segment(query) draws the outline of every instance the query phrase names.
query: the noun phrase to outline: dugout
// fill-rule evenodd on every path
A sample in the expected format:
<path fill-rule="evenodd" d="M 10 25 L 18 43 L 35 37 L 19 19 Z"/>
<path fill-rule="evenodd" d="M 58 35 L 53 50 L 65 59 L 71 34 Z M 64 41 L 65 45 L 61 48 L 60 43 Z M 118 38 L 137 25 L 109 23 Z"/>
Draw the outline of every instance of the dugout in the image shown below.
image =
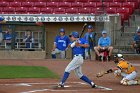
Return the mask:
<path fill-rule="evenodd" d="M 108 31 L 108 35 L 111 37 L 112 41 L 112 45 L 115 46 L 117 41 L 116 41 L 119 36 L 121 27 L 121 19 L 119 15 L 107 15 L 103 14 L 103 15 L 61 15 L 2 15 L 0 16 L 4 17 L 7 22 L 6 24 L 3 24 L 3 31 L 6 30 L 6 26 L 8 25 L 12 25 L 14 27 L 12 28 L 14 32 L 18 32 L 22 37 L 22 34 L 26 33 L 26 30 L 30 30 L 33 32 L 35 40 L 37 43 L 35 48 L 33 49 L 36 51 L 20 51 L 21 49 L 26 50 L 26 48 L 17 47 L 17 45 L 15 45 L 16 40 L 13 45 L 15 47 L 11 50 L 6 51 L 8 50 L 3 49 L 3 51 L 0 51 L 0 57 L 1 59 L 5 59 L 10 58 L 15 59 L 39 59 L 50 58 L 51 56 L 51 51 L 55 37 L 59 32 L 59 29 L 63 27 L 66 31 L 66 35 L 69 35 L 71 31 L 78 31 L 80 34 L 80 30 L 81 32 L 83 26 L 85 23 L 90 24 L 94 26 L 94 30 L 97 34 L 97 41 L 100 36 L 101 36 L 101 32 L 104 28 L 105 29 Z M 67 58 L 71 58 L 71 52 L 70 48 L 67 52 L 66 57 Z M 41 22 L 45 25 L 42 26 L 38 26 L 40 25 L 35 23 L 37 22 Z M 114 52 L 117 52 L 117 46 L 116 49 Z M 87 30 L 86 28 L 85 33 Z"/>

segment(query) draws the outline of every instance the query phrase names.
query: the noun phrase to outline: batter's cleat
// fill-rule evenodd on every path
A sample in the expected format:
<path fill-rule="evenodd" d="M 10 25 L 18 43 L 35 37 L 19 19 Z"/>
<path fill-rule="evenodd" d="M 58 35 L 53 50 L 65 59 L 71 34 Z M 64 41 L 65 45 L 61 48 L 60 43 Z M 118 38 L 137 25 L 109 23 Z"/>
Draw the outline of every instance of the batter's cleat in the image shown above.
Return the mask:
<path fill-rule="evenodd" d="M 91 86 L 92 88 L 96 88 L 97 85 L 92 82 L 91 81 Z"/>
<path fill-rule="evenodd" d="M 53 89 L 63 89 L 64 87 L 64 85 L 60 84 L 56 85 L 58 86 L 53 86 Z"/>

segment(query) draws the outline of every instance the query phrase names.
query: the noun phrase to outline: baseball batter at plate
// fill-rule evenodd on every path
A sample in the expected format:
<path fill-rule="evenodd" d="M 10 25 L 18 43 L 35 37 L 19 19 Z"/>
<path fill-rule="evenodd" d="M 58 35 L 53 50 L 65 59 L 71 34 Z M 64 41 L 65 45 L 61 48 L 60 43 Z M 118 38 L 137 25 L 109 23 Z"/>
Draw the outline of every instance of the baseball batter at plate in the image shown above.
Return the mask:
<path fill-rule="evenodd" d="M 113 72 L 115 76 L 121 78 L 120 84 L 125 85 L 136 85 L 140 84 L 140 81 L 136 79 L 137 73 L 136 69 L 132 64 L 125 60 L 122 54 L 116 54 L 114 57 L 114 61 L 117 66 L 116 68 L 110 69 L 106 71 L 103 73 L 99 73 L 98 72 L 97 77 L 103 76 L 103 74 L 113 73 L 111 72 Z"/>
<path fill-rule="evenodd" d="M 79 33 L 74 31 L 75 32 L 72 32 L 69 36 L 72 42 L 70 44 L 71 49 L 72 47 L 73 54 L 74 56 L 72 60 L 68 65 L 65 70 L 63 77 L 61 81 L 58 85 L 57 87 L 64 87 L 64 85 L 69 76 L 71 71 L 74 70 L 75 73 L 78 78 L 84 81 L 89 84 L 92 88 L 95 88 L 96 86 L 94 82 L 90 80 L 87 76 L 85 76 L 82 72 L 81 66 L 82 66 L 84 59 L 83 61 L 83 57 L 85 49 L 85 48 L 89 47 L 88 43 L 89 42 L 82 38 L 79 38 Z"/>

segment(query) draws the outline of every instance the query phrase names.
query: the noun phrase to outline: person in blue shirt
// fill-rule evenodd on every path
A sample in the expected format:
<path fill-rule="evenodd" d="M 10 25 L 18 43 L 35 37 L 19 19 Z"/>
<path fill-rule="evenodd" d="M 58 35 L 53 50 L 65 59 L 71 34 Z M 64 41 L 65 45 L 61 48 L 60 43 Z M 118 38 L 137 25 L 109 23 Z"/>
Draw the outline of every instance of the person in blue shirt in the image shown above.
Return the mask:
<path fill-rule="evenodd" d="M 56 36 L 53 47 L 52 52 L 51 54 L 53 59 L 56 59 L 56 54 L 60 54 L 60 58 L 63 59 L 65 58 L 66 54 L 66 50 L 67 50 L 70 43 L 70 41 L 69 37 L 65 35 L 65 29 L 63 28 L 62 27 L 59 31 L 59 35 Z"/>
<path fill-rule="evenodd" d="M 5 49 L 11 49 L 12 37 L 12 31 L 9 27 L 8 29 L 5 33 L 4 36 L 3 40 L 4 38 L 5 45 Z"/>
<path fill-rule="evenodd" d="M 73 32 L 69 35 L 69 36 L 72 42 L 70 44 L 71 49 L 72 47 L 72 51 L 74 56 L 72 60 L 67 66 L 65 70 L 64 74 L 60 82 L 57 87 L 58 88 L 64 88 L 64 85 L 69 76 L 71 71 L 74 70 L 76 76 L 80 79 L 84 81 L 89 84 L 92 88 L 95 88 L 96 87 L 95 83 L 91 80 L 85 75 L 83 74 L 81 68 L 83 67 L 81 67 L 83 63 L 84 60 L 83 57 L 85 51 L 86 50 L 84 49 L 89 47 L 88 42 L 88 41 L 83 38 L 79 38 L 79 33 L 75 31 Z"/>
<path fill-rule="evenodd" d="M 29 52 L 30 50 L 34 50 L 30 48 L 34 48 L 34 39 L 32 35 L 32 32 L 29 30 L 28 29 L 23 39 L 24 44 L 25 42 L 25 47 L 28 48 Z"/>
<path fill-rule="evenodd" d="M 135 49 L 136 49 L 136 53 L 138 53 L 139 55 L 140 51 L 140 29 L 137 29 L 137 32 L 133 38 L 132 48 Z"/>
<path fill-rule="evenodd" d="M 6 23 L 7 22 L 3 19 L 5 18 L 0 17 L 0 46 L 3 40 L 2 27 L 1 23 L 2 24 Z"/>
<path fill-rule="evenodd" d="M 111 45 L 111 40 L 109 36 L 107 36 L 107 32 L 108 31 L 104 30 L 102 32 L 102 37 L 99 38 L 98 42 L 98 46 L 95 46 L 94 49 L 100 60 L 102 56 L 100 55 L 99 51 L 102 50 L 108 50 L 109 52 L 108 60 L 110 60 L 110 56 L 112 55 L 113 47 Z"/>
<path fill-rule="evenodd" d="M 95 41 L 96 37 L 96 34 L 93 30 L 93 26 L 92 25 L 88 25 L 87 29 L 88 27 L 88 31 L 89 32 L 85 33 L 84 38 L 88 41 L 89 45 L 89 47 L 85 49 L 85 59 L 95 60 L 94 59 L 93 55 L 94 51 L 93 53 L 94 47 L 96 44 L 96 39 Z"/>

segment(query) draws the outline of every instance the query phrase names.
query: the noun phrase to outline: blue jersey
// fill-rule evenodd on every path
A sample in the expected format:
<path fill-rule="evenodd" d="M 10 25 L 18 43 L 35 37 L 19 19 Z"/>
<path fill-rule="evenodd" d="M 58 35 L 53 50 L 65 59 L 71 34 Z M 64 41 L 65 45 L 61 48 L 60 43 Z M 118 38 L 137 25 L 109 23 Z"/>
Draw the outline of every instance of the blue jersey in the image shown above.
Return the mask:
<path fill-rule="evenodd" d="M 29 36 L 24 36 L 24 40 L 25 39 L 27 40 L 25 41 L 26 43 L 25 44 L 26 48 L 33 48 L 34 46 L 34 44 L 32 42 L 32 36 L 27 37 Z M 27 38 L 28 39 L 26 39 L 26 38 Z"/>
<path fill-rule="evenodd" d="M 95 32 L 90 32 L 92 33 L 87 32 L 84 36 L 84 38 L 88 41 L 89 47 L 90 48 L 92 48 L 96 45 L 95 42 L 96 35 Z"/>
<path fill-rule="evenodd" d="M 0 16 L 0 21 L 3 21 L 5 19 L 1 17 Z M 0 24 L 0 32 L 2 32 L 2 26 Z"/>
<path fill-rule="evenodd" d="M 79 54 L 84 55 L 85 49 L 84 47 L 78 47 L 74 46 L 72 49 L 73 56 L 74 55 L 75 55 Z M 83 38 L 79 38 L 79 43 L 82 44 L 88 44 L 88 41 Z"/>
<path fill-rule="evenodd" d="M 98 45 L 100 45 L 102 47 L 107 47 L 111 45 L 111 41 L 110 37 L 107 36 L 106 38 L 102 37 L 99 38 Z"/>
<path fill-rule="evenodd" d="M 56 36 L 55 40 L 56 46 L 56 48 L 63 51 L 67 48 L 70 43 L 70 40 L 66 35 L 62 37 L 60 36 Z"/>
<path fill-rule="evenodd" d="M 11 40 L 12 39 L 12 35 L 10 33 L 6 33 L 5 35 L 4 33 L 4 40 Z"/>
<path fill-rule="evenodd" d="M 140 41 L 140 36 L 139 35 L 135 35 L 133 39 L 135 40 L 133 41 Z"/>

